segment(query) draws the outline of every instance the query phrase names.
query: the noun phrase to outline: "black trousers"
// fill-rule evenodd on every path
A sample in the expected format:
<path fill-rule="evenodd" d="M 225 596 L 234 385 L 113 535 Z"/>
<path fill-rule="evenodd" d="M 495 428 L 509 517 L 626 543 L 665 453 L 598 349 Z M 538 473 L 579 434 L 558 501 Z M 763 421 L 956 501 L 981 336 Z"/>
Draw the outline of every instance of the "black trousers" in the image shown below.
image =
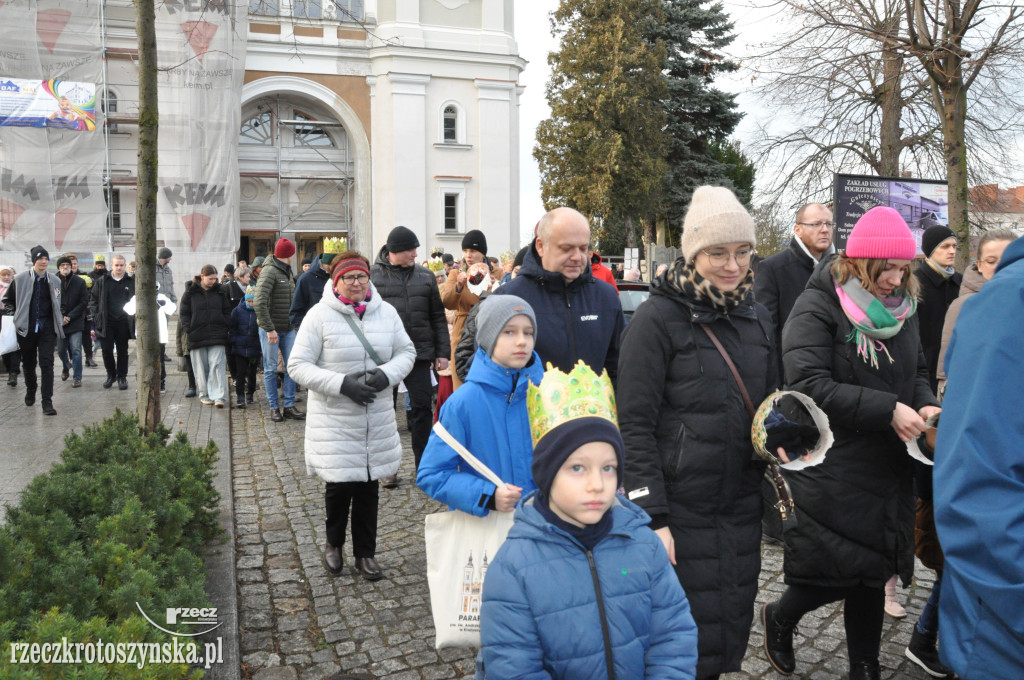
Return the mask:
<path fill-rule="evenodd" d="M 86 319 L 83 332 L 83 358 L 92 358 L 94 350 L 93 347 L 92 331 L 94 331 L 94 322 L 90 319 Z"/>
<path fill-rule="evenodd" d="M 377 479 L 365 482 L 327 482 L 325 494 L 327 540 L 333 546 L 340 548 L 344 543 L 351 508 L 351 527 L 353 556 L 357 558 L 374 557 L 376 552 L 377 521 L 378 515 L 379 485 Z"/>
<path fill-rule="evenodd" d="M 104 332 L 102 347 L 103 361 L 108 377 L 114 376 L 118 379 L 127 378 L 129 358 L 128 351 L 128 345 L 130 334 L 129 320 L 108 320 Z M 114 355 L 115 349 L 117 354 L 116 363 Z"/>
<path fill-rule="evenodd" d="M 251 394 L 255 392 L 256 386 L 256 376 L 259 357 L 246 357 L 239 355 L 231 354 L 229 365 L 232 369 L 232 375 L 235 382 L 235 388 L 236 394 L 239 398 L 245 394 Z"/>
<path fill-rule="evenodd" d="M 184 363 L 188 381 L 189 390 L 196 390 L 197 388 L 195 376 L 190 356 L 186 354 L 184 357 Z"/>
<path fill-rule="evenodd" d="M 844 600 L 844 617 L 850 666 L 862 661 L 878 661 L 884 614 L 884 588 L 868 588 L 863 585 L 845 588 L 801 585 L 790 585 L 779 601 L 777 617 L 788 622 L 797 622 L 806 613 L 839 600 Z"/>
<path fill-rule="evenodd" d="M 432 361 L 417 359 L 410 373 L 404 378 L 404 383 L 408 391 L 411 409 L 406 413 L 411 437 L 411 443 L 417 470 L 424 450 L 428 441 L 433 421 L 431 374 Z"/>
<path fill-rule="evenodd" d="M 18 335 L 18 340 L 24 372 L 24 380 L 27 392 L 35 392 L 39 386 L 37 382 L 36 367 L 38 363 L 42 380 L 41 393 L 42 402 L 48 402 L 52 401 L 54 373 L 53 373 L 55 350 L 58 337 L 52 328 L 45 328 L 38 332 L 29 332 L 25 337 Z"/>
<path fill-rule="evenodd" d="M 3 355 L 2 356 L 2 360 L 5 372 L 12 374 L 18 374 L 20 371 L 20 350 L 16 350 Z"/>

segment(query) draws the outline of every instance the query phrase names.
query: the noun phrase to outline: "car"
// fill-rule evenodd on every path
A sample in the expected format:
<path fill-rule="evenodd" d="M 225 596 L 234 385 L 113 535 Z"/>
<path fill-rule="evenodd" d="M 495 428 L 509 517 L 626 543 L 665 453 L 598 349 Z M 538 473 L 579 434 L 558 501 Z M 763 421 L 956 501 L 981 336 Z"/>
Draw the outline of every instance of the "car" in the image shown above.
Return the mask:
<path fill-rule="evenodd" d="M 617 281 L 617 287 L 619 291 L 619 296 L 626 322 L 628 324 L 636 310 L 649 296 L 649 283 L 645 282 L 621 281 Z"/>

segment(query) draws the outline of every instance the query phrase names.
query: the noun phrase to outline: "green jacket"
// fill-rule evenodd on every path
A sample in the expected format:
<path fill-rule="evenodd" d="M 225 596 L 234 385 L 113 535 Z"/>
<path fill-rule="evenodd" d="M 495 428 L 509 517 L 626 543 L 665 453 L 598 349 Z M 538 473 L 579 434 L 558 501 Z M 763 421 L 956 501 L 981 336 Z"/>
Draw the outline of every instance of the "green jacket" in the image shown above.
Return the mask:
<path fill-rule="evenodd" d="M 295 286 L 290 266 L 272 256 L 267 256 L 257 282 L 253 303 L 259 327 L 268 332 L 288 333 L 292 327 L 289 321 L 289 313 Z"/>

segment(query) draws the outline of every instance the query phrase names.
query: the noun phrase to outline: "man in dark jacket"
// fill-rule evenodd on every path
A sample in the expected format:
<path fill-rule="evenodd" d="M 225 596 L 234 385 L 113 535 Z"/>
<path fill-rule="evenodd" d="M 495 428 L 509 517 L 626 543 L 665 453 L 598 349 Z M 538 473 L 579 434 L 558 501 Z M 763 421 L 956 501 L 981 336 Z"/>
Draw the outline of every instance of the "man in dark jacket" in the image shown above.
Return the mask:
<path fill-rule="evenodd" d="M 102 340 L 103 361 L 107 374 L 107 379 L 103 384 L 104 388 L 110 388 L 116 379 L 120 390 L 127 390 L 127 375 L 129 359 L 128 344 L 131 332 L 131 317 L 124 311 L 124 307 L 135 294 L 135 283 L 133 278 L 127 276 L 125 257 L 116 253 L 111 259 L 111 272 L 95 280 L 90 298 L 89 309 L 93 316 L 97 334 Z M 117 355 L 115 364 L 115 348 Z"/>
<path fill-rule="evenodd" d="M 590 228 L 586 218 L 575 210 L 563 207 L 548 212 L 539 223 L 537 237 L 524 259 L 524 263 L 517 277 L 494 291 L 495 295 L 508 294 L 517 295 L 529 302 L 537 317 L 536 350 L 545 364 L 549 362 L 564 372 L 570 372 L 577 361 L 582 360 L 596 372 L 607 370 L 614 383 L 617 373 L 619 339 L 625 324 L 621 306 L 616 289 L 593 277 L 590 271 Z"/>
<path fill-rule="evenodd" d="M 420 244 L 414 232 L 403 226 L 397 226 L 389 234 L 386 245 L 382 247 L 371 269 L 371 280 L 383 300 L 394 306 L 416 348 L 417 356 L 413 368 L 404 380 L 409 396 L 411 409 L 407 414 L 414 457 L 417 468 L 429 437 L 432 422 L 431 387 L 430 369 L 443 370 L 447 368 L 450 351 L 450 341 L 445 314 L 435 274 L 425 267 L 416 263 L 417 249 Z M 397 486 L 397 476 L 382 478 L 382 485 L 386 488 Z"/>
<path fill-rule="evenodd" d="M 57 262 L 62 291 L 62 316 L 64 337 L 59 344 L 58 351 L 62 364 L 62 380 L 67 380 L 73 368 L 73 388 L 81 387 L 82 371 L 82 337 L 85 326 L 85 315 L 88 304 L 89 294 L 84 281 L 72 272 L 72 262 L 67 256 L 59 258 Z"/>
<path fill-rule="evenodd" d="M 285 368 L 283 382 L 284 406 L 283 412 L 279 408 L 277 377 L 278 351 L 282 356 L 286 367 L 296 335 L 296 328 L 290 324 L 289 314 L 295 287 L 290 264 L 295 254 L 295 244 L 288 239 L 282 237 L 275 246 L 274 254 L 263 261 L 261 274 L 256 285 L 254 304 L 260 329 L 259 333 L 264 363 L 264 382 L 272 422 L 279 422 L 286 418 L 301 420 L 306 416 L 295 407 L 296 384 Z"/>
<path fill-rule="evenodd" d="M 330 280 L 330 263 L 337 254 L 333 253 L 324 253 L 315 262 L 316 266 L 310 266 L 306 272 L 300 275 L 296 283 L 295 290 L 289 313 L 289 319 L 293 328 L 298 329 L 309 310 L 322 299 L 325 284 Z"/>
<path fill-rule="evenodd" d="M 754 280 L 755 299 L 769 310 L 775 327 L 775 345 L 779 353 L 779 366 L 781 366 L 781 345 L 782 329 L 798 297 L 803 291 L 814 268 L 824 256 L 833 253 L 833 214 L 825 205 L 810 202 L 797 211 L 793 237 L 788 248 L 763 260 L 760 264 Z"/>
<path fill-rule="evenodd" d="M 787 249 L 763 260 L 758 266 L 754 279 L 755 299 L 769 310 L 774 326 L 777 365 L 782 368 L 782 330 L 797 299 L 804 290 L 814 268 L 824 257 L 833 253 L 833 214 L 825 205 L 810 202 L 797 211 L 794 228 L 794 235 Z M 778 499 L 776 485 L 767 478 L 762 484 L 764 504 L 763 532 L 766 540 L 779 542 L 782 538 L 782 527 L 780 515 L 774 506 Z"/>
<path fill-rule="evenodd" d="M 962 277 L 953 267 L 957 252 L 957 240 L 955 234 L 947 226 L 939 225 L 926 229 L 922 237 L 921 246 L 926 257 L 914 272 L 920 284 L 921 290 L 917 310 L 919 320 L 921 342 L 929 372 L 929 380 L 932 391 L 937 393 L 937 367 L 946 312 L 951 304 L 959 295 Z"/>
<path fill-rule="evenodd" d="M 22 359 L 26 390 L 25 405 L 33 406 L 38 385 L 35 370 L 38 361 L 42 378 L 42 410 L 45 415 L 57 415 L 52 403 L 54 351 L 57 343 L 63 336 L 61 285 L 59 278 L 46 272 L 50 255 L 40 244 L 31 249 L 32 268 L 14 277 L 0 304 L 3 315 L 11 315 L 18 334 L 18 343 Z"/>

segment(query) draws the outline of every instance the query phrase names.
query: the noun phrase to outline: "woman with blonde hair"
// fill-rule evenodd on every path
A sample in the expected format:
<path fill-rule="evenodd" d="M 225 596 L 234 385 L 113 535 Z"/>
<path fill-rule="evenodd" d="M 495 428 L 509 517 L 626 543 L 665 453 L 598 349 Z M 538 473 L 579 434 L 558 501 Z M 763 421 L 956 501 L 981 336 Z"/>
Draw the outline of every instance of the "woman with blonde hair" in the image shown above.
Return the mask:
<path fill-rule="evenodd" d="M 886 582 L 894 572 L 908 585 L 914 569 L 914 502 L 912 461 L 905 444 L 925 431 L 925 419 L 940 410 L 929 386 L 927 367 L 921 349 L 916 312 L 918 284 L 909 267 L 917 248 L 907 224 L 895 209 L 878 206 L 863 215 L 852 230 L 843 254 L 817 266 L 783 329 L 783 360 L 787 387 L 810 396 L 827 415 L 836 441 L 821 464 L 787 475 L 796 505 L 796 526 L 786 529 L 784 572 L 787 589 L 778 601 L 765 605 L 761 614 L 765 630 L 764 648 L 771 664 L 785 676 L 794 672 L 793 631 L 804 613 L 843 599 L 851 680 L 877 680 Z"/>

